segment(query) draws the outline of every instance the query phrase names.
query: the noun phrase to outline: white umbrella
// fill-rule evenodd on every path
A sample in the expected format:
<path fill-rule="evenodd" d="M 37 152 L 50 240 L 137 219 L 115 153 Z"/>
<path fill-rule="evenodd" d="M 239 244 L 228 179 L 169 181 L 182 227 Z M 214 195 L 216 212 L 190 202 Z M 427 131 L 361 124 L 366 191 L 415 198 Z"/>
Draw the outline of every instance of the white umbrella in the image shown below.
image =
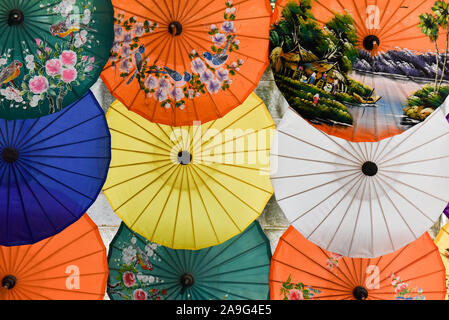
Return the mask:
<path fill-rule="evenodd" d="M 292 225 L 297 229 L 309 240 L 325 249 L 349 257 L 376 257 L 393 252 L 417 239 L 432 226 L 439 217 L 449 201 L 449 126 L 445 116 L 449 108 L 449 100 L 437 110 L 424 122 L 397 136 L 373 143 L 355 143 L 328 135 L 307 123 L 292 109 L 288 110 L 276 133 L 272 150 L 271 162 L 272 180 L 277 200 Z"/>

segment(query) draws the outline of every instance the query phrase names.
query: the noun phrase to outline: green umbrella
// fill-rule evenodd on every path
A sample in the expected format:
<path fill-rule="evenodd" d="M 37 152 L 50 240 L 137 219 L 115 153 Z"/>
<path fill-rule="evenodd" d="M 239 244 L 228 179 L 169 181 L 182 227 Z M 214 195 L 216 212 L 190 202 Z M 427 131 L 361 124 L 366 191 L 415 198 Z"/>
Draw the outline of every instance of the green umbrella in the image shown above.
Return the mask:
<path fill-rule="evenodd" d="M 11 120 L 31 118 L 35 118 L 56 112 L 80 99 L 96 81 L 108 59 L 114 36 L 113 8 L 110 0 L 2 0 L 0 7 L 0 117 Z"/>
<path fill-rule="evenodd" d="M 174 250 L 148 241 L 132 231 L 123 223 L 110 246 L 108 259 L 109 265 L 108 296 L 114 300 L 240 300 L 244 299 L 257 300 L 267 300 L 269 292 L 268 283 L 271 254 L 269 242 L 258 223 L 254 222 L 242 233 L 219 245 L 196 251 L 192 250 Z"/>

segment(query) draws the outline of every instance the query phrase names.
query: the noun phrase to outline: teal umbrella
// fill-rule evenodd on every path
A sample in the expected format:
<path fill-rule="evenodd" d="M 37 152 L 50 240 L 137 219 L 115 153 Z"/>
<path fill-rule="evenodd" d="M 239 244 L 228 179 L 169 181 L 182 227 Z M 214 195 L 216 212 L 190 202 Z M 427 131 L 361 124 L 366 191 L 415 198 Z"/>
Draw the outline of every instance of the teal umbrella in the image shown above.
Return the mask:
<path fill-rule="evenodd" d="M 1 0 L 0 9 L 0 118 L 11 120 L 35 118 L 54 113 L 70 105 L 82 97 L 97 80 L 108 59 L 114 36 L 113 6 L 109 0 Z"/>
<path fill-rule="evenodd" d="M 269 295 L 268 281 L 271 255 L 270 244 L 258 223 L 254 222 L 244 232 L 225 242 L 220 245 L 196 251 L 188 250 L 174 250 L 148 241 L 132 231 L 123 223 L 110 246 L 108 259 L 109 265 L 108 296 L 114 300 L 240 300 L 244 299 L 255 300 L 267 300 Z"/>

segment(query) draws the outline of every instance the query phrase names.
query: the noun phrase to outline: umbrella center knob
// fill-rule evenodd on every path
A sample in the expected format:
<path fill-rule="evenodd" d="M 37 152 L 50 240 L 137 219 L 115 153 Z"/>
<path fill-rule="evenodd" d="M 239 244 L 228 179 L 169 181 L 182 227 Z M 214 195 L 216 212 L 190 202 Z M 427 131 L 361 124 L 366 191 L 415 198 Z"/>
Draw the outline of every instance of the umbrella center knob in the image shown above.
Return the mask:
<path fill-rule="evenodd" d="M 364 175 L 369 176 L 371 177 L 376 175 L 378 172 L 378 167 L 375 163 L 368 161 L 369 162 L 365 162 L 362 167 L 362 171 Z"/>
<path fill-rule="evenodd" d="M 181 23 L 177 21 L 174 21 L 170 23 L 168 27 L 169 33 L 174 36 L 179 36 L 182 32 L 182 25 Z"/>
<path fill-rule="evenodd" d="M 364 49 L 368 51 L 372 51 L 374 48 L 376 42 L 377 46 L 381 45 L 380 44 L 380 40 L 377 36 L 373 35 L 368 35 L 370 36 L 365 37 L 363 41 L 363 45 Z"/>
<path fill-rule="evenodd" d="M 5 148 L 2 152 L 2 157 L 3 161 L 9 163 L 13 163 L 18 160 L 19 156 L 19 152 L 14 148 Z"/>
<path fill-rule="evenodd" d="M 16 26 L 22 24 L 24 21 L 24 16 L 23 12 L 17 9 L 14 9 L 10 11 L 8 17 L 8 25 L 11 26 Z"/>
<path fill-rule="evenodd" d="M 186 273 L 187 274 L 183 274 L 180 279 L 181 285 L 186 288 L 189 288 L 193 286 L 195 282 L 195 280 L 192 274 Z"/>
<path fill-rule="evenodd" d="M 187 151 L 180 151 L 178 154 L 177 159 L 179 163 L 179 164 L 183 165 L 187 165 L 191 163 L 192 159 L 192 155 Z"/>
<path fill-rule="evenodd" d="M 17 281 L 16 277 L 15 277 L 11 275 L 6 275 L 2 280 L 2 284 L 1 282 L 2 287 L 9 290 L 13 289 L 16 285 Z"/>
<path fill-rule="evenodd" d="M 368 297 L 368 292 L 366 288 L 359 286 L 355 288 L 354 287 L 353 294 L 354 298 L 359 301 L 366 300 Z"/>

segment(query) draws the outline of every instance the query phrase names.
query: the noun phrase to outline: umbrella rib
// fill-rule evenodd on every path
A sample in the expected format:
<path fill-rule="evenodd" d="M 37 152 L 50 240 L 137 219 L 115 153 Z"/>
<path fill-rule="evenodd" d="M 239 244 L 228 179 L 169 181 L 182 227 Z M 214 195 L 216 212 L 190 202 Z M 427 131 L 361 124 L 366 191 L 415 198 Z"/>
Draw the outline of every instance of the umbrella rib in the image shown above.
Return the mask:
<path fill-rule="evenodd" d="M 218 266 L 222 266 L 236 259 L 241 257 L 241 256 L 246 254 L 262 246 L 264 246 L 267 244 L 264 242 L 262 242 L 249 248 L 237 254 L 232 255 L 232 257 L 226 260 L 218 262 L 217 264 L 211 266 L 210 265 L 208 269 L 202 269 L 201 273 L 203 274 L 207 274 L 210 271 Z"/>
<path fill-rule="evenodd" d="M 333 152 L 325 148 L 323 148 L 310 142 L 308 142 L 299 138 L 295 136 L 278 129 L 278 132 L 283 134 L 293 139 L 303 143 L 311 146 L 328 153 L 338 157 L 355 164 L 358 165 L 360 164 L 357 162 L 347 158 L 335 152 Z"/>
<path fill-rule="evenodd" d="M 383 34 L 383 33 L 385 29 L 389 23 L 390 21 L 394 21 L 394 19 L 392 19 L 403 5 L 405 1 L 406 0 L 402 0 L 401 2 L 395 10 L 391 15 L 389 19 L 385 20 L 387 21 L 380 30 L 379 33 L 379 34 Z M 384 10 L 384 12 L 381 17 L 380 22 L 381 25 L 384 17 L 387 10 Z M 390 0 L 388 0 L 387 7 L 386 7 L 387 9 L 390 2 Z"/>
<path fill-rule="evenodd" d="M 37 291 L 33 291 L 27 288 L 23 287 L 20 287 L 16 289 L 13 291 L 18 291 L 18 290 L 22 291 L 22 294 L 26 296 L 27 295 L 23 292 L 29 292 L 33 296 L 37 295 L 44 298 L 46 300 L 53 300 L 53 299 L 40 293 Z M 33 300 L 31 297 L 29 300 Z"/>
<path fill-rule="evenodd" d="M 394 202 L 386 191 L 382 184 L 383 183 L 379 183 L 379 186 L 392 205 L 403 221 L 406 225 L 409 230 L 415 239 L 416 240 L 419 238 L 414 232 L 410 226 L 404 218 L 397 206 L 396 206 Z M 404 198 L 404 196 L 398 192 L 395 188 L 391 188 L 391 186 L 386 183 L 384 179 L 381 178 L 381 176 L 383 176 L 387 177 L 387 176 L 380 173 L 378 177 L 375 178 L 386 184 L 392 190 L 399 194 L 400 196 Z M 422 212 L 421 213 L 424 215 Z"/>
<path fill-rule="evenodd" d="M 445 179 L 449 179 L 449 176 L 444 176 L 428 174 L 419 173 L 407 172 L 400 171 L 386 170 L 381 170 L 382 172 L 391 173 L 395 173 L 407 175 L 412 175 L 424 177 L 439 178 Z"/>
<path fill-rule="evenodd" d="M 117 109 L 113 106 L 111 106 L 110 109 L 111 109 L 119 114 L 137 126 L 142 129 L 153 137 L 167 146 L 167 151 L 170 151 L 172 147 L 170 144 L 164 141 L 159 137 L 154 134 L 149 130 L 148 130 L 143 126 L 141 125 L 136 121 L 126 115 Z M 162 128 L 161 131 L 163 131 Z"/>
<path fill-rule="evenodd" d="M 400 163 L 393 164 L 387 165 L 382 166 L 382 168 L 389 168 L 397 166 L 403 166 L 411 164 L 421 163 L 429 161 L 433 161 L 438 160 L 445 159 L 449 158 L 449 154 L 448 156 L 444 156 L 428 159 L 421 160 L 408 162 Z M 383 171 L 385 171 L 384 169 Z"/>
<path fill-rule="evenodd" d="M 444 269 L 440 269 L 431 272 L 411 278 L 404 279 L 403 281 L 408 282 L 410 282 L 419 279 L 429 276 L 439 273 L 443 272 L 446 270 Z M 381 286 L 379 290 L 380 290 L 389 286 L 390 286 L 390 284 L 386 284 L 388 285 Z M 439 292 L 441 291 L 436 291 Z M 443 292 L 442 290 L 441 292 Z"/>
<path fill-rule="evenodd" d="M 202 12 L 214 2 L 214 0 L 211 0 L 201 8 L 196 10 L 194 10 L 194 9 L 198 3 L 197 1 L 193 7 L 189 10 L 189 13 L 193 13 L 193 15 L 187 16 L 189 15 L 185 15 L 182 20 L 183 20 L 183 24 L 188 26 L 189 25 L 198 21 L 204 20 L 206 18 L 224 10 L 226 6 L 225 7 L 213 12 L 206 15 L 202 16 L 196 20 L 190 20 L 194 17 L 199 13 Z"/>
<path fill-rule="evenodd" d="M 361 184 L 358 184 L 363 180 L 365 180 L 362 174 L 360 174 L 340 189 L 343 189 L 344 187 L 358 178 L 358 179 L 345 194 L 340 200 L 332 209 L 328 214 L 322 221 L 313 231 L 309 236 L 310 237 L 327 219 L 347 196 L 351 193 L 353 189 L 357 186 L 357 188 L 353 194 L 353 195 L 346 209 L 344 214 L 337 227 L 332 237 L 328 243 L 326 249 L 328 251 L 333 242 L 350 209 L 361 187 Z M 329 197 L 324 200 L 325 201 L 331 197 L 332 195 L 329 196 Z"/>
<path fill-rule="evenodd" d="M 260 214 L 256 209 L 250 206 L 247 202 L 242 199 L 236 194 L 229 189 L 229 188 L 225 186 L 220 182 L 198 166 L 196 166 L 196 168 L 205 174 L 205 175 L 213 180 L 219 185 L 226 190 L 236 198 L 240 200 L 243 203 L 250 209 L 255 212 L 258 217 Z"/>
<path fill-rule="evenodd" d="M 290 159 L 294 160 L 298 160 L 310 162 L 316 162 L 320 163 L 336 165 L 350 167 L 357 168 L 361 167 L 358 165 L 354 165 L 341 163 L 325 161 L 317 159 L 309 159 L 296 157 L 284 155 L 276 154 L 269 154 L 272 156 Z"/>
<path fill-rule="evenodd" d="M 169 160 L 167 156 L 167 154 L 158 153 L 152 152 L 147 152 L 139 150 L 128 149 L 120 148 L 114 148 L 114 147 L 110 149 L 113 151 L 119 151 L 135 153 L 148 155 L 164 157 L 166 161 L 170 161 L 171 163 L 171 159 Z"/>
<path fill-rule="evenodd" d="M 330 291 L 343 292 L 347 294 L 347 293 L 349 289 L 341 289 L 323 286 L 311 286 L 309 287 L 313 287 L 314 289 Z M 284 282 L 284 281 L 273 279 L 269 279 L 270 282 L 274 282 L 276 283 L 283 284 Z M 327 297 L 329 296 L 330 297 L 335 295 L 327 295 L 325 296 L 320 296 L 320 298 Z M 336 294 L 335 296 L 340 296 L 340 294 Z M 305 283 L 305 287 L 309 286 L 310 285 L 306 285 Z"/>
<path fill-rule="evenodd" d="M 197 167 L 204 167 L 214 171 L 222 174 L 240 182 L 247 185 L 266 193 L 270 194 L 271 195 L 273 193 L 272 190 L 266 190 L 254 184 L 247 182 L 249 181 L 244 180 L 220 170 L 213 166 L 208 166 L 200 164 L 198 164 Z"/>
<path fill-rule="evenodd" d="M 216 295 L 209 291 L 207 291 L 200 286 L 202 285 L 196 285 L 196 286 L 192 288 L 192 297 L 195 292 L 196 295 L 196 291 L 202 291 L 203 293 L 204 294 L 198 293 L 198 297 L 199 296 L 196 300 L 201 300 L 201 297 L 206 296 L 211 296 L 213 299 L 218 300 L 222 300 L 222 299 L 216 296 Z"/>
<path fill-rule="evenodd" d="M 447 131 L 447 132 L 441 135 L 436 138 L 434 138 L 418 146 L 414 146 L 410 149 L 405 152 L 401 153 L 400 154 L 388 159 L 389 160 L 385 160 L 379 163 L 379 165 L 383 165 L 388 162 L 392 160 L 394 160 L 401 157 L 402 156 L 418 149 L 426 145 L 431 142 L 434 142 L 448 135 L 449 133 L 449 131 Z"/>
<path fill-rule="evenodd" d="M 166 149 L 160 146 L 161 145 L 154 144 L 145 140 L 141 139 L 126 133 L 121 131 L 114 128 L 110 128 L 110 131 L 113 132 L 120 134 L 132 139 L 143 143 L 147 145 L 166 152 L 171 152 L 171 150 Z"/>
<path fill-rule="evenodd" d="M 204 165 L 205 163 L 207 168 L 208 167 L 211 165 L 217 164 L 221 165 L 226 166 L 249 170 L 256 171 L 269 174 L 270 172 L 270 170 L 267 165 L 265 169 L 263 167 L 253 167 L 237 165 L 228 163 L 224 163 L 213 161 L 208 161 L 203 159 L 202 162 Z M 269 149 L 268 148 L 267 150 L 262 150 L 252 151 L 250 152 L 269 151 Z M 237 154 L 240 152 L 236 152 L 235 154 Z M 234 154 L 234 153 L 230 153 L 230 154 Z"/>
<path fill-rule="evenodd" d="M 187 169 L 186 176 L 187 176 L 186 180 L 187 186 L 187 192 L 189 200 L 190 216 L 192 232 L 193 240 L 194 247 L 196 248 L 197 246 L 195 234 L 195 230 L 193 214 L 193 209 L 191 191 L 193 189 L 191 189 L 189 181 L 189 174 L 191 175 L 190 169 Z M 193 179 L 193 176 L 191 176 L 191 179 Z"/>
<path fill-rule="evenodd" d="M 198 193 L 198 195 L 200 198 L 202 205 L 205 210 L 209 223 L 214 233 L 217 242 L 220 242 L 218 235 L 211 218 L 209 212 L 207 208 L 204 200 L 199 188 L 194 178 L 191 167 L 188 167 L 191 177 L 192 175 L 192 180 Z M 223 207 L 220 202 L 218 202 L 222 208 L 224 208 Z M 192 225 L 194 224 L 193 221 L 193 216 L 192 219 Z M 211 191 L 208 187 L 209 192 L 211 192 Z M 235 224 L 233 220 L 231 219 L 234 224 Z M 227 213 L 225 209 L 224 211 Z M 239 231 L 241 230 L 239 229 L 238 229 Z M 195 173 L 198 175 L 196 172 Z M 201 177 L 200 178 L 202 181 Z"/>
<path fill-rule="evenodd" d="M 131 11 L 130 10 L 130 6 L 128 5 L 127 4 L 126 9 L 123 8 L 115 4 L 114 3 L 114 8 L 116 11 L 120 10 L 125 12 L 129 14 L 143 19 L 143 20 L 147 20 L 148 18 L 149 17 L 142 14 Z M 161 17 L 155 13 L 154 12 L 154 11 L 149 10 L 151 14 L 151 20 L 161 25 L 165 25 L 167 23 L 165 22 L 163 17 Z M 155 17 L 156 17 L 161 20 L 156 20 L 152 18 Z"/>
<path fill-rule="evenodd" d="M 417 191 L 420 192 L 424 193 L 429 196 L 446 204 L 447 204 L 448 201 L 435 196 L 430 193 L 426 192 L 428 191 L 421 190 L 413 186 L 396 179 L 393 178 L 387 175 L 385 175 L 380 172 L 379 171 L 379 176 L 384 176 L 384 177 L 394 181 Z"/>
<path fill-rule="evenodd" d="M 220 246 L 210 247 L 209 251 L 206 254 L 202 259 L 203 263 L 202 265 L 197 272 L 199 274 L 203 274 L 204 272 L 204 268 L 208 266 L 211 261 L 213 261 L 218 257 L 222 255 L 227 250 L 232 247 L 232 245 L 242 238 L 243 234 L 244 233 L 239 233 L 238 235 L 232 238 L 221 245 Z M 206 263 L 205 258 L 209 253 L 211 251 L 215 249 L 217 251 L 213 257 L 209 258 L 207 262 Z M 248 228 L 248 231 L 255 227 L 254 226 L 253 224 L 252 226 Z"/>
<path fill-rule="evenodd" d="M 148 161 L 143 162 L 126 164 L 110 166 L 110 169 L 122 168 L 126 167 L 130 167 L 135 166 L 152 164 L 157 163 L 163 163 L 168 162 L 166 163 L 171 163 L 171 161 L 166 159 L 164 159 L 160 160 Z"/>
<path fill-rule="evenodd" d="M 74 142 L 57 145 L 46 147 L 45 148 L 33 149 L 34 150 L 25 149 L 25 151 L 21 152 L 21 154 L 34 153 L 32 152 L 42 151 L 46 150 L 59 148 L 69 146 L 78 145 L 76 144 L 81 144 L 89 142 L 93 142 L 98 140 L 109 139 L 109 135 L 105 136 L 102 136 L 94 138 L 87 139 Z M 30 146 L 26 147 L 29 148 L 29 147 Z"/>
<path fill-rule="evenodd" d="M 348 256 L 351 256 L 352 247 L 354 242 L 354 239 L 358 223 L 360 215 L 361 209 L 367 186 L 369 179 L 370 178 L 365 177 L 363 178 L 364 182 L 364 185 L 361 198 L 360 197 L 360 201 L 357 213 L 357 217 L 355 222 L 353 231 L 349 248 L 348 252 Z"/>
<path fill-rule="evenodd" d="M 52 237 L 45 239 L 38 243 L 38 248 L 31 258 L 29 258 L 27 263 L 24 263 L 20 265 L 22 266 L 19 265 L 16 271 L 16 274 L 20 274 L 30 263 L 30 261 L 34 261 L 38 256 L 46 247 L 55 237 Z M 23 260 L 24 262 L 25 260 L 25 256 Z M 28 253 L 26 257 L 28 258 Z M 31 246 L 29 246 L 30 248 L 31 250 Z"/>
<path fill-rule="evenodd" d="M 7 167 L 8 171 L 8 175 L 7 192 L 6 211 L 6 221 L 5 226 L 7 226 L 6 231 L 6 239 L 8 243 L 10 234 L 9 230 L 10 220 L 9 222 L 10 208 L 10 204 L 11 184 L 11 166 L 9 166 Z"/>
<path fill-rule="evenodd" d="M 31 288 L 51 290 L 58 291 L 66 292 L 70 292 L 73 294 L 83 294 L 99 296 L 103 297 L 105 293 L 101 292 L 96 293 L 94 292 L 89 292 L 78 290 L 63 289 L 57 288 L 48 287 L 44 286 L 32 285 L 26 285 Z"/>
<path fill-rule="evenodd" d="M 158 8 L 164 19 L 161 20 L 163 20 L 165 19 L 164 23 L 165 21 L 168 25 L 170 19 L 167 15 L 158 4 L 158 2 L 156 1 L 151 0 L 156 7 Z M 150 7 L 146 5 L 142 2 L 138 0 L 134 0 L 143 7 L 154 15 L 156 14 L 150 9 Z M 160 17 L 157 15 L 156 15 L 156 16 Z"/>
<path fill-rule="evenodd" d="M 204 291 L 207 292 L 203 287 L 208 289 L 211 290 L 218 291 L 224 293 L 226 294 L 224 295 L 230 295 L 230 294 L 242 300 L 250 300 L 250 298 L 237 294 L 229 292 L 226 291 L 220 288 L 214 287 L 212 287 L 203 283 L 200 285 L 196 286 L 196 288 L 200 288 Z"/>
<path fill-rule="evenodd" d="M 338 178 L 313 187 L 299 192 L 288 196 L 283 198 L 277 199 L 278 202 L 284 201 L 291 198 L 298 196 L 311 191 L 317 189 L 321 188 L 329 184 L 337 182 L 353 176 L 358 175 L 353 179 L 351 180 L 342 187 L 344 187 L 345 186 L 356 179 L 360 174 L 359 172 L 354 172 L 354 173 L 341 177 Z M 331 194 L 325 199 L 319 203 L 315 207 L 325 201 L 333 195 L 334 194 Z M 296 221 L 303 216 L 301 216 L 290 223 L 292 223 L 296 222 Z"/>
<path fill-rule="evenodd" d="M 237 21 L 246 21 L 260 19 L 266 18 L 270 18 L 272 16 L 270 15 L 263 15 L 261 16 L 255 16 L 243 18 L 237 18 L 233 20 L 234 22 Z M 195 25 L 189 25 L 187 29 L 195 28 L 200 27 L 204 27 L 204 24 L 197 24 Z M 211 24 L 219 24 L 223 22 L 223 20 L 218 20 L 220 21 L 215 21 L 209 23 Z"/>
<path fill-rule="evenodd" d="M 241 269 L 231 270 L 224 272 L 217 273 L 207 276 L 201 275 L 196 278 L 199 280 L 205 278 L 209 278 L 211 277 L 224 275 L 232 273 L 236 273 L 238 272 L 252 270 L 261 268 L 265 268 L 270 266 L 270 262 L 266 264 L 260 265 L 242 268 Z"/>
<path fill-rule="evenodd" d="M 174 227 L 172 235 L 172 243 L 171 247 L 174 247 L 176 231 L 177 230 L 178 216 L 180 208 L 181 194 L 182 194 L 183 186 L 184 175 L 186 174 L 186 171 L 184 167 L 181 167 L 182 174 L 181 172 L 181 174 L 180 185 L 178 193 L 178 198 L 176 208 L 176 213 L 174 223 Z"/>

